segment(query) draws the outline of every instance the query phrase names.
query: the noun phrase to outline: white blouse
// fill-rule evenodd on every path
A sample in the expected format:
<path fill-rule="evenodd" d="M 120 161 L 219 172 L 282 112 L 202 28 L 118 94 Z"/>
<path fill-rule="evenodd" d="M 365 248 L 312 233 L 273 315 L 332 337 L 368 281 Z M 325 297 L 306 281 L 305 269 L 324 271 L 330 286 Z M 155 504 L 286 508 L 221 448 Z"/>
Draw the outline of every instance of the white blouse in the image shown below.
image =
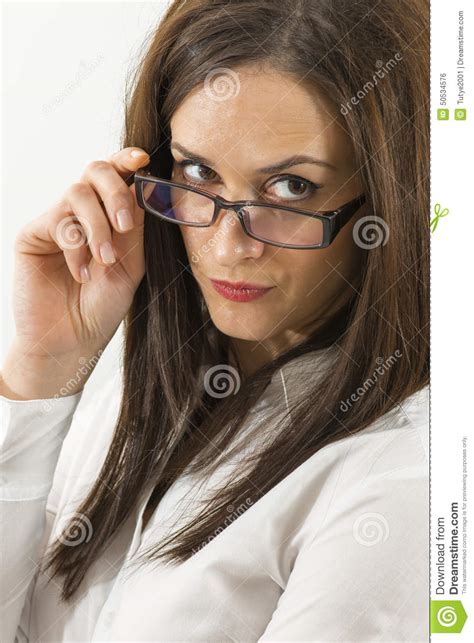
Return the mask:
<path fill-rule="evenodd" d="M 0 396 L 2 415 L 1 448 L 1 532 L 2 576 L 0 596 L 2 643 L 81 641 L 237 642 L 268 641 L 357 642 L 382 641 L 429 641 L 429 536 L 428 419 L 429 393 L 428 386 L 365 429 L 322 448 L 256 502 L 245 508 L 229 507 L 228 526 L 180 565 L 155 563 L 135 572 L 130 566 L 135 556 L 192 514 L 202 493 L 224 479 L 237 461 L 223 463 L 209 479 L 197 480 L 186 472 L 170 487 L 142 532 L 142 517 L 151 489 L 138 499 L 135 509 L 97 561 L 90 568 L 72 603 L 60 603 L 57 579 L 50 581 L 37 569 L 43 550 L 60 532 L 95 480 L 110 444 L 120 404 L 120 378 L 104 386 L 100 400 L 78 405 L 82 394 L 48 400 L 12 401 Z M 324 372 L 325 351 L 317 351 L 292 360 L 277 372 L 253 410 L 244 431 L 246 448 L 252 448 L 264 430 L 271 430 L 269 410 L 284 409 L 314 374 Z M 93 537 L 86 520 L 80 538 Z"/>

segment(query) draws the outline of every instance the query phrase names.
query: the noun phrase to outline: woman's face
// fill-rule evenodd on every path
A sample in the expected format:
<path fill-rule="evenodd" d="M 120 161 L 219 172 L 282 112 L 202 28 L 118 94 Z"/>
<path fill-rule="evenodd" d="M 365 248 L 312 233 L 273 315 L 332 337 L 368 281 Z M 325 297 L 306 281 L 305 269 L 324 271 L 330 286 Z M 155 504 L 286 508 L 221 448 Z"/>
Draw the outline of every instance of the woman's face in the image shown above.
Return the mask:
<path fill-rule="evenodd" d="M 219 80 L 235 83 L 226 100 L 207 83 L 186 97 L 174 114 L 171 123 L 173 166 L 173 180 L 204 189 L 230 200 L 257 200 L 309 210 L 333 210 L 361 194 L 361 187 L 350 139 L 340 124 L 341 116 L 335 106 L 288 75 L 248 67 L 230 72 Z M 361 208 L 328 248 L 299 250 L 282 248 L 263 243 L 246 235 L 232 210 L 221 210 L 215 225 L 203 228 L 180 226 L 193 274 L 202 290 L 212 321 L 223 333 L 232 337 L 237 350 L 253 349 L 252 361 L 261 362 L 303 339 L 311 329 L 353 293 L 351 282 L 359 271 L 362 251 L 352 238 L 352 226 L 363 213 Z M 249 301 L 230 300 L 214 288 L 211 279 L 235 282 L 246 282 L 272 288 L 259 298 Z M 300 161 L 277 170 L 265 171 L 261 169 L 303 154 L 315 160 Z M 199 164 L 190 154 L 200 157 Z"/>

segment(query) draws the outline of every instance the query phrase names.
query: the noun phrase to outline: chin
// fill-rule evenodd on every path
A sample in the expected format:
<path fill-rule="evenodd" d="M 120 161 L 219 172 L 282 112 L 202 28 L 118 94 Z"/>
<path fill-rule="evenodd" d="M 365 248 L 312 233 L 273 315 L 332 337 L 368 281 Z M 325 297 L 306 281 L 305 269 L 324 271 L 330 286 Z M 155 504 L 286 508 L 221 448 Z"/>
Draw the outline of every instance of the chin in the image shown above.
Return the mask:
<path fill-rule="evenodd" d="M 257 322 L 257 318 L 249 319 L 249 313 L 240 317 L 233 311 L 227 311 L 221 310 L 215 315 L 211 308 L 209 310 L 211 319 L 215 326 L 224 334 L 233 338 L 251 341 L 261 341 L 267 337 L 267 333 L 271 332 L 272 328 L 272 323 L 265 324 L 261 317 L 256 324 L 251 321 Z"/>

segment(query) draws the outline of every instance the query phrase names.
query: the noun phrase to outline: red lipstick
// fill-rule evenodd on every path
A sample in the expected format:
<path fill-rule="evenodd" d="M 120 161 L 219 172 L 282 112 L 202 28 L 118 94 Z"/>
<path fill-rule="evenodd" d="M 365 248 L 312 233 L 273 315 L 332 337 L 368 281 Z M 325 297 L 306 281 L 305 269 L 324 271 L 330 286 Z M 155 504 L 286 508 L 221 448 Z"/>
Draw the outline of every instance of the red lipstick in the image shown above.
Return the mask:
<path fill-rule="evenodd" d="M 210 281 L 217 292 L 227 299 L 234 301 L 247 302 L 260 298 L 274 287 L 267 287 L 256 284 L 252 284 L 244 282 L 230 282 L 211 279 Z"/>

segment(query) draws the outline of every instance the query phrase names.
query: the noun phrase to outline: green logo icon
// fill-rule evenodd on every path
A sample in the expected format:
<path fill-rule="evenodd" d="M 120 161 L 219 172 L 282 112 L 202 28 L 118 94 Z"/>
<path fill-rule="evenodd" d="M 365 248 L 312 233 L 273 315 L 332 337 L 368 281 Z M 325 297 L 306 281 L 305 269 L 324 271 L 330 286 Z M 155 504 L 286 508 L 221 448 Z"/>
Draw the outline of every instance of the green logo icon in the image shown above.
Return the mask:
<path fill-rule="evenodd" d="M 456 108 L 455 111 L 454 116 L 455 120 L 466 120 L 466 111 L 468 111 L 464 108 Z"/>
<path fill-rule="evenodd" d="M 435 216 L 430 222 L 430 228 L 432 233 L 434 232 L 438 225 L 439 219 L 444 217 L 449 213 L 449 209 L 445 208 L 441 209 L 441 204 L 437 203 L 434 206 L 434 210 Z"/>
<path fill-rule="evenodd" d="M 440 120 L 449 120 L 449 109 L 443 108 L 441 108 L 437 110 L 437 119 Z"/>
<path fill-rule="evenodd" d="M 449 601 L 431 600 L 430 621 L 430 629 L 431 633 L 461 633 L 467 617 L 467 615 L 461 601 Z"/>

